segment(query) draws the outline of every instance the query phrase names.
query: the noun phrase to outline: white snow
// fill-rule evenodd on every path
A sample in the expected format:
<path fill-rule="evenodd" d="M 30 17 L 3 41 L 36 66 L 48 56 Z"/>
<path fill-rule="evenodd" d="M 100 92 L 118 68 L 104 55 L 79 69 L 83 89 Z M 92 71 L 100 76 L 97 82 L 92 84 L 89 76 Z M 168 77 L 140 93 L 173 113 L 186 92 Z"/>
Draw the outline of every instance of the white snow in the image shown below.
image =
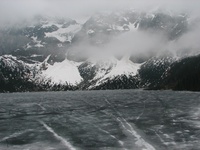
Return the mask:
<path fill-rule="evenodd" d="M 136 23 L 130 23 L 129 21 L 129 24 L 124 24 L 123 26 L 117 25 L 113 25 L 112 27 L 114 31 L 115 30 L 121 31 L 128 30 L 133 31 L 137 31 L 139 26 L 139 23 L 135 22 Z M 112 29 L 107 29 L 107 31 L 112 30 Z M 130 29 L 125 28 L 127 27 Z"/>
<path fill-rule="evenodd" d="M 77 23 L 82 24 L 86 23 L 91 17 L 92 16 L 85 15 L 87 16 L 83 16 L 79 17 L 81 16 L 77 17 L 79 16 L 74 16 L 73 19 L 74 17 L 74 21 L 75 19 Z"/>
<path fill-rule="evenodd" d="M 133 63 L 133 62 L 129 60 L 129 55 L 127 58 L 126 56 L 121 59 L 122 60 L 117 60 L 116 58 L 110 59 L 110 62 L 108 63 L 101 63 L 101 66 L 100 66 L 97 64 L 93 63 L 98 69 L 97 68 L 96 74 L 93 80 L 95 79 L 99 79 L 96 83 L 95 85 L 92 85 L 88 88 L 90 89 L 96 86 L 98 86 L 105 82 L 109 79 L 112 79 L 118 76 L 122 76 L 124 75 L 128 77 L 129 78 L 131 76 L 135 76 L 138 72 L 138 71 L 142 64 Z"/>
<path fill-rule="evenodd" d="M 37 37 L 32 36 L 31 39 L 32 37 L 34 44 L 35 42 L 35 47 L 44 47 L 44 45 L 42 45 L 41 41 L 37 40 Z"/>
<path fill-rule="evenodd" d="M 10 55 L 2 55 L 4 56 L 0 56 L 0 60 L 4 60 L 3 61 L 6 65 L 7 66 L 8 66 L 13 69 L 17 68 L 19 64 L 19 63 L 23 65 L 25 67 L 30 67 L 34 65 L 26 63 L 21 60 L 18 60 L 17 57 Z"/>
<path fill-rule="evenodd" d="M 112 71 L 103 77 L 102 80 L 106 79 L 107 78 L 113 78 L 117 76 L 126 75 L 127 77 L 131 76 L 135 76 L 138 72 L 139 67 L 140 69 L 141 64 L 134 63 L 128 59 L 123 59 L 118 61 L 116 66 L 112 69 Z"/>
<path fill-rule="evenodd" d="M 122 18 L 126 21 L 127 21 L 129 20 L 125 17 Z"/>
<path fill-rule="evenodd" d="M 4 56 L 0 56 L 0 60 L 4 60 L 2 61 L 7 65 L 5 66 L 13 67 L 17 67 L 17 64 L 14 62 L 18 59 L 17 58 L 11 55 L 2 55 Z"/>
<path fill-rule="evenodd" d="M 60 25 L 52 21 L 48 21 L 46 22 L 42 25 L 42 29 L 43 28 L 51 27 L 53 25 L 58 26 L 56 27 L 60 26 Z"/>
<path fill-rule="evenodd" d="M 27 49 L 31 48 L 31 47 L 30 43 L 27 43 L 26 48 Z"/>
<path fill-rule="evenodd" d="M 34 55 L 29 56 L 33 58 L 34 57 L 39 57 L 43 55 L 32 54 Z"/>
<path fill-rule="evenodd" d="M 57 31 L 51 32 L 49 32 L 45 33 L 46 38 L 47 37 L 53 37 L 57 39 L 61 42 L 65 42 L 67 41 L 71 42 L 72 38 L 73 35 L 74 37 L 74 34 L 78 32 L 81 28 L 81 25 L 77 24 L 73 25 L 71 25 L 66 28 L 62 28 L 60 27 Z"/>
<path fill-rule="evenodd" d="M 43 47 L 45 46 L 40 43 L 38 43 L 34 46 L 37 47 Z"/>
<path fill-rule="evenodd" d="M 114 30 L 123 31 L 124 31 L 124 30 L 123 26 L 115 25 L 113 26 Z"/>
<path fill-rule="evenodd" d="M 94 78 L 92 79 L 95 80 L 100 79 L 104 77 L 110 70 L 111 69 L 116 66 L 118 60 L 117 59 L 113 57 L 108 58 L 104 58 L 98 57 L 100 58 L 94 58 L 87 60 L 92 64 L 88 67 L 96 66 L 94 67 L 97 67 L 97 69 L 95 73 L 96 73 Z"/>
<path fill-rule="evenodd" d="M 67 82 L 68 84 L 75 85 L 81 82 L 82 81 L 82 77 L 81 77 L 77 67 L 75 63 L 75 62 L 70 61 L 66 59 L 62 62 L 56 62 L 52 65 L 49 65 L 48 63 L 47 69 L 42 71 L 42 75 L 47 78 L 49 78 L 53 81 L 52 82 L 59 84 L 65 84 Z"/>
<path fill-rule="evenodd" d="M 130 31 L 137 31 L 139 27 L 139 23 L 136 22 L 132 24 L 130 23 L 129 25 Z"/>
<path fill-rule="evenodd" d="M 88 30 L 87 34 L 90 35 L 94 33 L 95 33 L 95 31 L 91 29 L 89 30 Z"/>

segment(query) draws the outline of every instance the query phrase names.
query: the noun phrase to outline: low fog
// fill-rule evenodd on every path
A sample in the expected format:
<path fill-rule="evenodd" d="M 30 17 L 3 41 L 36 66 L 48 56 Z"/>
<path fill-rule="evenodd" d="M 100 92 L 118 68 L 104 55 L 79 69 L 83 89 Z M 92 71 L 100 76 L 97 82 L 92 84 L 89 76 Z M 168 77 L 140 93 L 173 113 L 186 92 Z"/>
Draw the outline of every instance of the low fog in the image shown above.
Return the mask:
<path fill-rule="evenodd" d="M 184 0 L 167 0 L 114 0 L 69 0 L 4 0 L 0 0 L 0 25 L 10 25 L 25 19 L 30 19 L 36 15 L 54 16 L 70 18 L 77 20 L 80 20 L 86 17 L 87 18 L 98 12 L 109 11 L 114 11 L 126 9 L 130 9 L 131 8 L 139 12 L 150 12 L 158 9 L 163 10 L 176 14 L 185 13 L 189 15 L 190 22 L 190 26 L 187 32 L 186 32 L 178 38 L 174 40 L 169 40 L 166 35 L 161 32 L 143 31 L 139 31 L 127 32 L 113 38 L 109 40 L 109 42 L 105 44 L 100 46 L 96 46 L 92 45 L 88 42 L 83 41 L 78 44 L 71 47 L 68 52 L 73 52 L 77 55 L 85 57 L 84 55 L 90 56 L 102 54 L 102 53 L 108 55 L 113 54 L 117 56 L 122 56 L 126 54 L 133 55 L 149 55 L 153 53 L 156 54 L 168 52 L 172 53 L 174 55 L 178 55 L 182 56 L 186 54 L 191 55 L 199 53 L 200 47 L 198 40 L 200 39 L 200 27 L 199 23 L 195 22 L 194 25 L 192 22 L 199 17 L 200 10 L 199 12 L 200 0 L 192 0 L 188 1 Z"/>
<path fill-rule="evenodd" d="M 102 45 L 94 45 L 87 41 L 82 41 L 78 44 L 73 46 L 69 49 L 69 53 L 74 53 L 73 55 L 77 57 L 88 58 L 86 57 L 106 56 L 115 56 L 118 58 L 129 55 L 130 56 L 142 56 L 142 55 L 146 56 L 151 54 L 155 54 L 157 52 L 162 50 L 166 48 L 168 41 L 165 35 L 161 33 L 154 33 L 146 31 L 147 32 L 141 31 L 136 31 L 132 32 L 130 31 L 117 36 L 110 39 L 110 41 Z"/>
<path fill-rule="evenodd" d="M 134 57 L 142 57 L 144 58 L 154 56 L 158 56 L 169 55 L 178 58 L 200 54 L 200 46 L 199 42 L 200 36 L 200 26 L 190 29 L 189 30 L 181 36 L 178 38 L 174 40 L 169 40 L 166 35 L 160 32 L 142 31 L 138 31 L 123 33 L 123 34 L 113 38 L 107 43 L 103 45 L 99 46 L 91 45 L 90 43 L 83 41 L 77 45 L 72 46 L 69 50 L 74 55 L 77 57 L 84 58 L 102 56 L 109 56 L 113 55 L 119 58 L 120 58 L 127 55 Z"/>

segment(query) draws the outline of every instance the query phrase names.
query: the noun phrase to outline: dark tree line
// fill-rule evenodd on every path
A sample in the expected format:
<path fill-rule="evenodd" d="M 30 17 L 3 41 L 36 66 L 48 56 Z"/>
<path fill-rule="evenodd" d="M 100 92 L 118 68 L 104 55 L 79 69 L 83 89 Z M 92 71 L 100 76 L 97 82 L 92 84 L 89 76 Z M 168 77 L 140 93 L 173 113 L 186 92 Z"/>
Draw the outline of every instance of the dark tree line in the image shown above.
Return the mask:
<path fill-rule="evenodd" d="M 200 91 L 200 55 L 196 56 L 195 56 L 183 59 L 178 62 L 173 63 L 170 68 L 163 76 L 164 79 L 158 84 L 157 88 L 162 89 L 167 89 L 180 90 L 199 91 Z"/>

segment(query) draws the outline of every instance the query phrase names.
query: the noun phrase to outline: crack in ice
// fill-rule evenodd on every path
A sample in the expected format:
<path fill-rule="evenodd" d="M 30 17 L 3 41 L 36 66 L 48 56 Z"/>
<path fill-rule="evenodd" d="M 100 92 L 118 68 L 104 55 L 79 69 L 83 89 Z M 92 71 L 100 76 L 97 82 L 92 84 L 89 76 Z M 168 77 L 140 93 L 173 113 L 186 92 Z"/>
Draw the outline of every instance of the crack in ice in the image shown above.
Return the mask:
<path fill-rule="evenodd" d="M 116 110 L 114 106 L 112 106 L 110 102 L 106 99 L 105 98 L 106 103 L 108 103 L 111 107 L 119 116 L 117 119 L 118 123 L 119 121 L 120 123 L 124 129 L 133 135 L 136 139 L 136 140 L 135 144 L 139 147 L 143 148 L 143 150 L 152 150 L 156 150 L 152 145 L 147 142 L 136 132 L 131 124 L 123 117 L 121 113 Z M 145 149 L 144 148 L 145 146 Z"/>
<path fill-rule="evenodd" d="M 71 150 L 75 150 L 77 149 L 73 147 L 67 140 L 60 136 L 50 127 L 45 123 L 43 121 L 39 121 L 44 127 L 46 130 L 53 134 L 53 135 L 57 140 L 61 141 L 61 142 L 67 149 Z"/>

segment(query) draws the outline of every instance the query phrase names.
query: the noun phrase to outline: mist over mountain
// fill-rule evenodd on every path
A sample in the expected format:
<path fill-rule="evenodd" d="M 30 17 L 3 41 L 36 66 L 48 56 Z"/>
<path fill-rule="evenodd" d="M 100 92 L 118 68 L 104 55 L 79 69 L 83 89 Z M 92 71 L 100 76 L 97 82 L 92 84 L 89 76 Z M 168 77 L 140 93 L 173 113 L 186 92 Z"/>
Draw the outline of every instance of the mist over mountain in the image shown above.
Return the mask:
<path fill-rule="evenodd" d="M 28 0 L 21 0 L 17 1 L 11 0 L 2 0 L 0 3 L 0 39 L 0 82 L 1 84 L 0 91 L 4 92 L 9 91 L 13 92 L 18 91 L 61 90 L 92 89 L 128 89 L 132 88 L 173 89 L 177 89 L 171 86 L 165 86 L 162 84 L 171 85 L 170 73 L 177 69 L 174 65 L 187 58 L 199 57 L 200 51 L 200 46 L 198 41 L 200 38 L 200 19 L 197 0 L 187 1 L 178 0 L 176 1 L 161 1 L 155 0 L 149 1 L 145 0 L 139 1 L 119 0 L 101 1 L 91 0 L 83 1 L 77 0 L 73 1 L 67 0 L 39 0 L 34 1 Z M 180 90 L 194 90 L 190 84 L 190 88 L 184 88 Z M 183 72 L 187 72 L 187 69 L 183 69 Z M 198 89 L 195 84 L 195 90 Z"/>
<path fill-rule="evenodd" d="M 0 0 L 0 150 L 200 150 L 200 144 L 200 65 L 200 46 L 199 42 L 200 36 L 200 0 L 63 0 Z"/>

